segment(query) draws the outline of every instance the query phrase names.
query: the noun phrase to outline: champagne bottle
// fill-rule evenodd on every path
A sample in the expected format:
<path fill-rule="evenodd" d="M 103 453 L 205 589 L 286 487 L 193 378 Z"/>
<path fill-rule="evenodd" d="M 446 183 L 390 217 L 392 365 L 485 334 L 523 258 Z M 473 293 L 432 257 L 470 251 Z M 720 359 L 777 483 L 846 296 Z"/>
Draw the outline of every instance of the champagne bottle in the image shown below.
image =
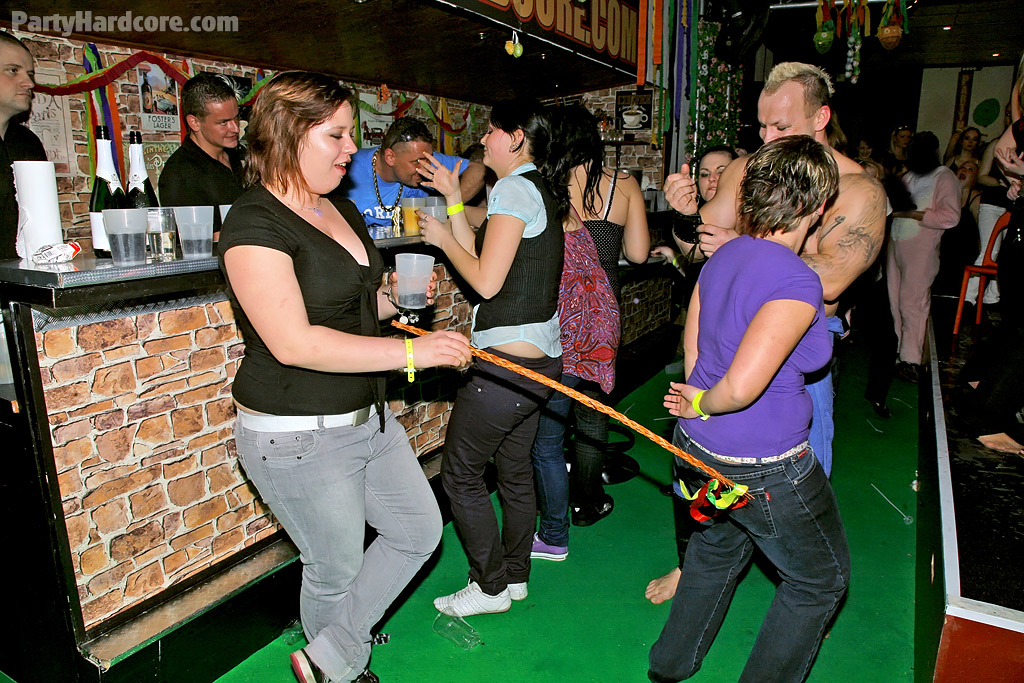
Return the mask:
<path fill-rule="evenodd" d="M 94 253 L 99 258 L 110 258 L 110 248 L 103 221 L 102 210 L 125 208 L 126 200 L 113 160 L 112 144 L 109 129 L 105 126 L 96 126 L 97 165 L 93 183 L 89 210 L 91 233 Z"/>
<path fill-rule="evenodd" d="M 129 168 L 127 202 L 126 208 L 141 208 L 158 207 L 159 205 L 148 174 L 143 153 L 141 134 L 139 131 L 130 131 L 129 136 Z"/>

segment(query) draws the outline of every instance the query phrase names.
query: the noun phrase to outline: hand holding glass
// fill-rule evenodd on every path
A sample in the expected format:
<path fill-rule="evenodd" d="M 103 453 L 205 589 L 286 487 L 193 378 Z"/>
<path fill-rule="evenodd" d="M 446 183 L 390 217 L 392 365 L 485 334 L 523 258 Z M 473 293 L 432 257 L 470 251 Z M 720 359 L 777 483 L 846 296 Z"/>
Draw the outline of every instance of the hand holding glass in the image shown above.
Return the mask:
<path fill-rule="evenodd" d="M 420 231 L 420 227 L 418 221 L 417 211 L 423 209 L 426 204 L 426 198 L 420 197 L 416 198 L 406 198 L 401 200 L 401 207 L 403 222 L 403 232 L 404 236 L 412 236 L 419 235 Z"/>
<path fill-rule="evenodd" d="M 427 307 L 427 291 L 433 270 L 434 258 L 430 255 L 411 253 L 396 254 L 395 260 L 398 279 L 398 307 L 406 309 L 418 309 Z"/>

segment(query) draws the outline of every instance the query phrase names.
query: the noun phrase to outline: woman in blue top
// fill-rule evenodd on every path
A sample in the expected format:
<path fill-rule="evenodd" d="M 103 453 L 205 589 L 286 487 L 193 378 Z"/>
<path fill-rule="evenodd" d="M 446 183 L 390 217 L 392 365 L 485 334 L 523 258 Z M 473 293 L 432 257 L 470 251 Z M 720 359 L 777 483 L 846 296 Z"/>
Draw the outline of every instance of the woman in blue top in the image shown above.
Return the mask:
<path fill-rule="evenodd" d="M 499 177 L 489 197 L 486 222 L 475 235 L 465 217 L 457 176 L 430 157 L 426 174 L 434 187 L 445 195 L 451 220 L 444 225 L 429 217 L 421 221 L 423 241 L 442 248 L 450 263 L 483 300 L 473 308 L 472 344 L 553 379 L 561 376 L 560 330 L 556 306 L 563 261 L 562 221 L 569 208 L 566 184 L 552 181 L 542 173 L 550 142 L 550 122 L 536 101 L 514 101 L 497 104 L 492 110 L 488 131 L 483 137 L 484 163 Z M 478 360 L 458 393 L 446 434 L 441 476 L 470 565 L 468 587 L 433 601 L 438 610 L 458 616 L 507 611 L 512 601 L 526 598 L 536 506 L 530 451 L 537 429 L 539 406 L 552 392 L 549 388 L 489 362 Z M 484 479 L 484 467 L 494 457 L 504 514 L 501 534 Z"/>
<path fill-rule="evenodd" d="M 838 186 L 838 167 L 826 149 L 808 136 L 790 136 L 770 142 L 752 156 L 746 168 L 740 192 L 740 236 L 721 247 L 705 265 L 691 299 L 684 336 L 686 384 L 673 383 L 664 405 L 680 417 L 674 437 L 675 444 L 737 483 L 747 485 L 754 500 L 704 523 L 691 537 L 668 621 L 651 651 L 649 677 L 657 683 L 687 679 L 698 670 L 724 618 L 738 578 L 750 560 L 755 546 L 777 567 L 781 581 L 740 680 L 803 681 L 807 676 L 826 626 L 847 588 L 850 559 L 843 527 L 828 480 L 808 444 L 812 402 L 804 386 L 804 374 L 821 368 L 831 357 L 820 279 L 797 254 Z M 677 466 L 678 485 L 693 491 L 703 483 L 695 469 Z"/>

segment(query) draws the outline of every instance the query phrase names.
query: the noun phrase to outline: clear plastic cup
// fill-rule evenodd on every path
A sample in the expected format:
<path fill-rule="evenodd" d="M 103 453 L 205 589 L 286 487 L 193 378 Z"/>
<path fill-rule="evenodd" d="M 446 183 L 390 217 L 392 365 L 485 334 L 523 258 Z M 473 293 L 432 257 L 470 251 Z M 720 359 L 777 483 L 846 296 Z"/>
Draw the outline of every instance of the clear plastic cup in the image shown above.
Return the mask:
<path fill-rule="evenodd" d="M 444 613 L 438 613 L 433 623 L 433 630 L 464 650 L 469 650 L 482 643 L 479 633 L 461 617 L 448 615 Z"/>
<path fill-rule="evenodd" d="M 105 230 L 108 237 L 112 259 L 115 266 L 125 266 L 142 265 L 146 263 L 146 257 L 148 218 L 148 210 L 144 208 L 134 209 L 110 209 L 102 211 Z"/>
<path fill-rule="evenodd" d="M 179 258 L 180 254 L 177 247 L 177 229 L 173 208 L 164 208 L 150 207 L 148 211 L 148 220 L 147 239 L 149 254 L 155 261 L 170 261 Z"/>
<path fill-rule="evenodd" d="M 213 232 L 213 206 L 188 206 L 186 207 L 174 207 L 174 211 L 183 258 L 188 259 L 196 259 L 212 256 Z"/>
<path fill-rule="evenodd" d="M 402 253 L 396 255 L 395 260 L 398 279 L 398 304 L 400 308 L 411 309 L 425 308 L 427 304 L 427 297 L 426 293 L 434 265 L 434 257 L 429 255 L 414 253 Z"/>
<path fill-rule="evenodd" d="M 414 236 L 420 234 L 419 219 L 416 210 L 423 210 L 426 205 L 427 198 L 419 198 L 408 198 L 402 199 L 400 205 L 402 213 L 404 234 L 406 236 Z"/>

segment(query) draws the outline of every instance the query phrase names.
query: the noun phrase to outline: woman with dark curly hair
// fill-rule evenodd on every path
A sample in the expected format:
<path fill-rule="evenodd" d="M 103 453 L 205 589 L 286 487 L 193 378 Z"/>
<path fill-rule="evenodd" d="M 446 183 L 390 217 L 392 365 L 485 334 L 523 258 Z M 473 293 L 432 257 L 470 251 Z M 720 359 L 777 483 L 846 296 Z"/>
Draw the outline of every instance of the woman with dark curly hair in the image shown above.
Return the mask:
<path fill-rule="evenodd" d="M 441 248 L 448 260 L 481 300 L 472 311 L 472 345 L 556 380 L 562 369 L 557 298 L 563 262 L 562 222 L 570 207 L 566 185 L 544 172 L 552 141 L 549 117 L 536 100 L 517 100 L 495 104 L 483 142 L 485 164 L 498 176 L 488 202 L 486 223 L 475 234 L 466 218 L 457 176 L 428 155 L 424 172 L 446 199 L 450 220 L 444 224 L 420 212 L 423 241 Z M 478 359 L 469 373 L 468 381 L 458 392 L 447 429 L 440 476 L 470 565 L 468 587 L 433 601 L 438 610 L 456 617 L 508 611 L 512 600 L 526 599 L 536 504 L 530 449 L 536 434 L 540 405 L 549 397 L 552 389 L 492 363 Z M 484 479 L 484 467 L 494 457 L 504 514 L 501 533 Z"/>

